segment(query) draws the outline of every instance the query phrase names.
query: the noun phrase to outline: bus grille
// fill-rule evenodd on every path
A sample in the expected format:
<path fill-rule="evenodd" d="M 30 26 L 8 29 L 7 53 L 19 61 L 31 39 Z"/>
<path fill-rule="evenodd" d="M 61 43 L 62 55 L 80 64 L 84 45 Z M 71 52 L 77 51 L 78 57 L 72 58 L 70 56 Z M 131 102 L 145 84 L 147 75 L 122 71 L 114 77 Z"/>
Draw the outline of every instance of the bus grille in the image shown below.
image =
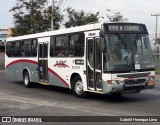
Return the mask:
<path fill-rule="evenodd" d="M 125 82 L 124 83 L 129 85 L 134 84 L 141 84 L 147 81 L 145 80 L 147 79 L 138 79 L 134 80 L 125 80 Z"/>

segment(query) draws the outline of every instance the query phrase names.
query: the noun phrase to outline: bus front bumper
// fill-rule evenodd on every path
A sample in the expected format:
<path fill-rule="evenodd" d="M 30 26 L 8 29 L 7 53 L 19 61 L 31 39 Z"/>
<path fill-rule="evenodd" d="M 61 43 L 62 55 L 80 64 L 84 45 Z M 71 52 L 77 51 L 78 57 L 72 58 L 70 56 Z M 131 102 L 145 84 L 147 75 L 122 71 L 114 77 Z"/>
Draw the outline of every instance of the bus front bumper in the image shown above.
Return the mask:
<path fill-rule="evenodd" d="M 136 81 L 133 85 L 133 83 L 131 84 L 127 84 L 122 82 L 118 83 L 115 83 L 109 84 L 105 82 L 103 82 L 103 92 L 104 94 L 111 93 L 120 93 L 127 92 L 140 91 L 146 89 L 153 89 L 155 86 L 155 82 L 148 82 L 138 83 L 137 85 Z"/>

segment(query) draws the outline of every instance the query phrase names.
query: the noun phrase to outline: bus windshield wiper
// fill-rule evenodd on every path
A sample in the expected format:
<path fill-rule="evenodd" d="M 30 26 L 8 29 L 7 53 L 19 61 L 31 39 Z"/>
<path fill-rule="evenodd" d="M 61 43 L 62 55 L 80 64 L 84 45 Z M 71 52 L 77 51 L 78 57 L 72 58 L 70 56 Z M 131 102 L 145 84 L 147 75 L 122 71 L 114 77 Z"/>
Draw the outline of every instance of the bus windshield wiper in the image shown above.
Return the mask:
<path fill-rule="evenodd" d="M 134 41 L 135 48 L 137 49 L 137 42 L 136 42 L 139 35 L 140 34 L 137 34 Z"/>
<path fill-rule="evenodd" d="M 127 46 L 125 41 L 124 41 L 120 35 L 121 34 L 117 34 L 116 32 L 116 35 L 119 39 L 122 44 L 125 48 L 127 51 Z"/>

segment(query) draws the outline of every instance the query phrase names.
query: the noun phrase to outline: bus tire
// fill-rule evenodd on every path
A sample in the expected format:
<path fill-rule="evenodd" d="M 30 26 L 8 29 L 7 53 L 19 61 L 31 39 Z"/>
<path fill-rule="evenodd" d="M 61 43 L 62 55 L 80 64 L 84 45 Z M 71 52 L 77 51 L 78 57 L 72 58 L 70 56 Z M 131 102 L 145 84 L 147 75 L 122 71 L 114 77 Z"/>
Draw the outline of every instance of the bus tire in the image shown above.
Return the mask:
<path fill-rule="evenodd" d="M 75 96 L 81 98 L 85 98 L 87 93 L 83 90 L 83 84 L 82 80 L 80 76 L 76 76 L 73 81 L 72 88 L 72 90 Z"/>
<path fill-rule="evenodd" d="M 30 81 L 30 77 L 28 71 L 25 71 L 23 75 L 23 83 L 26 88 L 31 88 L 32 87 L 32 83 Z"/>

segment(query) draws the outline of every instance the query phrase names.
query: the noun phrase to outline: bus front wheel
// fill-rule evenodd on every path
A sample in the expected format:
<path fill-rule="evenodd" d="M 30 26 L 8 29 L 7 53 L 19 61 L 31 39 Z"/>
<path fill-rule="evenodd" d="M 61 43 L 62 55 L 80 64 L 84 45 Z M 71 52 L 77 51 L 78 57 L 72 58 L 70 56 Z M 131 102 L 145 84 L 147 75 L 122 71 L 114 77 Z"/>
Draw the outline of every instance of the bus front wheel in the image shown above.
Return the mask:
<path fill-rule="evenodd" d="M 75 95 L 80 98 L 85 98 L 86 97 L 86 93 L 83 88 L 83 83 L 81 78 L 79 77 L 81 76 L 76 76 L 78 77 L 75 77 L 73 81 L 72 88 L 74 95 Z"/>
<path fill-rule="evenodd" d="M 23 75 L 23 82 L 24 86 L 28 88 L 32 87 L 32 85 L 30 81 L 30 77 L 28 71 L 25 71 Z"/>

